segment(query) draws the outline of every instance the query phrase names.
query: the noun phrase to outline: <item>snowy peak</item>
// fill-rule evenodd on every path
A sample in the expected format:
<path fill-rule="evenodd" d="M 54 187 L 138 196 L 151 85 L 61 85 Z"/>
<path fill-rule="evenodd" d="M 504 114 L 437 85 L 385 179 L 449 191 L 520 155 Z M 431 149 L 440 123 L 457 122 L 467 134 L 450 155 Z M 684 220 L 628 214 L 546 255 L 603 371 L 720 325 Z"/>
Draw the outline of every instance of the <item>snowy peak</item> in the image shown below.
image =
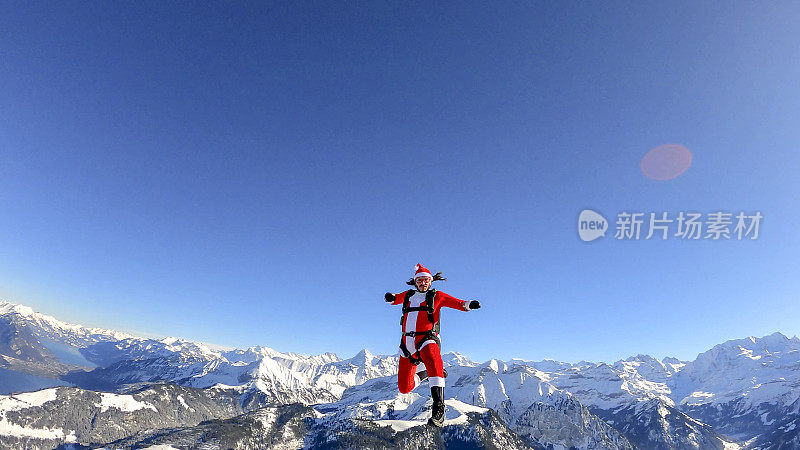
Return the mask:
<path fill-rule="evenodd" d="M 481 373 L 487 373 L 492 372 L 490 373 L 498 374 L 507 371 L 508 367 L 505 362 L 496 359 L 492 359 L 480 365 L 482 368 Z"/>
<path fill-rule="evenodd" d="M 210 359 L 222 359 L 223 357 L 221 352 L 212 350 L 208 345 L 201 343 L 174 337 L 168 337 L 159 341 L 164 344 L 166 350 L 177 353 L 182 352 L 187 352 Z"/>
<path fill-rule="evenodd" d="M 370 351 L 366 349 L 363 349 L 357 353 L 351 360 L 354 364 L 365 367 L 371 364 L 372 360 L 374 357 Z"/>
<path fill-rule="evenodd" d="M 464 355 L 457 352 L 449 352 L 442 355 L 443 362 L 447 365 L 456 366 L 476 367 L 479 363 L 474 362 Z"/>
<path fill-rule="evenodd" d="M 288 356 L 271 348 L 263 346 L 255 346 L 244 349 L 238 349 L 222 352 L 223 357 L 232 363 L 240 363 L 249 364 L 260 360 L 265 357 L 288 357 Z"/>
<path fill-rule="evenodd" d="M 628 376 L 626 378 L 635 376 L 639 376 L 649 381 L 659 383 L 666 383 L 669 378 L 683 367 L 683 364 L 677 363 L 669 363 L 657 359 L 648 355 L 639 355 L 615 362 L 612 367 L 616 370 Z"/>
<path fill-rule="evenodd" d="M 778 332 L 760 338 L 752 337 L 732 340 L 716 345 L 709 350 L 698 355 L 696 359 L 685 366 L 681 371 L 683 375 L 695 379 L 700 379 L 715 372 L 733 370 L 739 368 L 743 370 L 754 370 L 771 367 L 775 368 L 779 367 L 790 368 L 800 361 L 800 338 L 789 338 Z"/>
<path fill-rule="evenodd" d="M 512 362 L 518 362 L 535 368 L 543 372 L 555 372 L 572 369 L 573 365 L 569 363 L 557 361 L 552 359 L 546 359 L 537 362 L 533 361 L 512 360 Z"/>
<path fill-rule="evenodd" d="M 715 346 L 710 350 L 699 355 L 698 358 L 708 355 L 716 357 L 723 355 L 731 357 L 744 357 L 756 360 L 762 357 L 767 357 L 791 352 L 800 350 L 800 340 L 796 337 L 790 338 L 779 332 L 778 332 L 759 338 L 751 336 L 746 338 L 740 339 L 730 340 Z"/>
<path fill-rule="evenodd" d="M 18 320 L 30 326 L 32 331 L 37 338 L 44 341 L 50 341 L 82 348 L 98 342 L 120 340 L 130 338 L 143 339 L 126 333 L 106 329 L 87 327 L 63 322 L 51 316 L 36 312 L 31 308 L 27 306 L 5 301 L 0 301 L 0 316 L 8 317 L 14 320 Z"/>
<path fill-rule="evenodd" d="M 5 301 L 0 301 L 0 315 L 15 314 L 27 317 L 36 314 L 33 309 L 27 306 L 19 304 L 9 302 Z"/>
<path fill-rule="evenodd" d="M 662 362 L 674 372 L 680 371 L 687 363 L 687 361 L 682 361 L 676 358 L 672 357 L 666 357 L 662 359 Z"/>

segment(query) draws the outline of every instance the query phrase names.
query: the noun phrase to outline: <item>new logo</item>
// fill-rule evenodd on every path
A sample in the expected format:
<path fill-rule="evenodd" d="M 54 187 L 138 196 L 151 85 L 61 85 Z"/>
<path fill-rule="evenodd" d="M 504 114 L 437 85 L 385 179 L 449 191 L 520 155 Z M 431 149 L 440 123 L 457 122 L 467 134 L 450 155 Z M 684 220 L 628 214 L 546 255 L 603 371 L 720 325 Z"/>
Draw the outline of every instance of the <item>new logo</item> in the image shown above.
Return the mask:
<path fill-rule="evenodd" d="M 591 241 L 604 236 L 608 228 L 608 221 L 600 214 L 590 209 L 586 209 L 580 212 L 578 223 L 578 232 L 581 239 L 586 242 Z"/>

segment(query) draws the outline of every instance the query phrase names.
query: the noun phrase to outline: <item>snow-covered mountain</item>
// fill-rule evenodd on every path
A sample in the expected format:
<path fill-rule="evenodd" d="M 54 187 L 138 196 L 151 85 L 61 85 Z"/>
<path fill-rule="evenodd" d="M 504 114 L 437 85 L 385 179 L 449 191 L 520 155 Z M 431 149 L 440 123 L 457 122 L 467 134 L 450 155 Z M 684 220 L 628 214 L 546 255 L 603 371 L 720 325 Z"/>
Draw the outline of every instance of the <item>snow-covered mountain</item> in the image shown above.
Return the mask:
<path fill-rule="evenodd" d="M 332 353 L 310 356 L 279 352 L 262 346 L 245 349 L 225 349 L 178 338 L 150 339 L 112 331 L 69 324 L 36 312 L 26 306 L 3 302 L 0 306 L 0 325 L 14 342 L 27 344 L 12 351 L 1 352 L 0 358 L 14 358 L 15 380 L 0 384 L 0 394 L 40 387 L 71 385 L 98 390 L 116 390 L 129 384 L 172 382 L 187 386 L 203 388 L 219 385 L 239 393 L 244 402 L 256 404 L 318 403 L 337 400 L 346 388 L 376 377 L 396 373 L 397 356 L 376 356 L 365 350 L 348 359 L 342 359 Z"/>
<path fill-rule="evenodd" d="M 306 356 L 280 352 L 264 347 L 251 348 L 245 351 L 232 351 L 213 356 L 178 350 L 166 352 L 159 341 L 146 345 L 151 350 L 140 353 L 141 345 L 125 359 L 120 359 L 108 366 L 96 368 L 88 372 L 75 372 L 63 378 L 84 388 L 114 390 L 131 383 L 175 382 L 182 385 L 200 388 L 219 386 L 240 392 L 243 404 L 272 405 L 294 403 L 310 404 L 333 401 L 339 398 L 346 388 L 376 377 L 390 375 L 397 372 L 397 357 L 376 356 L 365 350 L 349 359 L 342 359 L 330 353 L 316 356 Z M 88 347 L 87 353 L 93 351 L 93 347 Z"/>
<path fill-rule="evenodd" d="M 800 339 L 775 333 L 761 338 L 752 337 L 728 341 L 700 354 L 694 361 L 680 361 L 674 358 L 656 359 L 646 355 L 638 355 L 609 365 L 604 363 L 585 363 L 571 364 L 548 361 L 522 363 L 546 372 L 548 381 L 559 389 L 572 393 L 587 407 L 610 423 L 648 423 L 641 435 L 650 435 L 654 423 L 668 424 L 673 430 L 676 426 L 658 418 L 671 412 L 670 421 L 683 416 L 681 427 L 687 430 L 698 429 L 696 422 L 712 426 L 715 433 L 744 441 L 757 441 L 761 435 L 779 435 L 793 431 L 781 418 L 800 418 Z M 635 441 L 636 431 L 629 429 L 625 433 Z M 645 446 L 645 442 L 639 441 L 638 445 Z"/>
<path fill-rule="evenodd" d="M 551 360 L 475 362 L 456 352 L 442 355 L 449 372 L 446 390 L 448 423 L 470 435 L 473 443 L 495 441 L 474 437 L 492 427 L 520 448 L 736 448 L 745 443 L 754 448 L 796 448 L 800 413 L 800 340 L 777 333 L 761 338 L 738 339 L 719 344 L 690 362 L 639 355 L 609 364 L 582 362 L 574 364 Z M 433 436 L 428 431 L 415 431 L 430 411 L 427 383 L 410 394 L 399 394 L 396 387 L 397 356 L 375 355 L 365 349 L 347 360 L 331 353 L 309 356 L 282 352 L 266 347 L 231 349 L 177 338 L 151 339 L 114 331 L 69 324 L 17 304 L 0 301 L 0 394 L 63 386 L 83 392 L 102 391 L 123 395 L 161 385 L 213 392 L 216 398 L 236 399 L 239 417 L 228 411 L 202 426 L 186 420 L 183 432 L 159 432 L 159 427 L 111 436 L 120 442 L 183 442 L 205 429 L 229 430 L 233 425 L 251 429 L 272 411 L 292 405 L 303 427 L 280 430 L 292 421 L 271 424 L 270 433 L 294 433 L 306 447 L 311 442 L 373 442 L 378 447 L 430 438 L 443 445 L 459 433 Z M 0 428 L 0 437 L 29 424 L 23 416 L 16 416 L 19 421 Z M 62 443 L 73 432 L 85 436 L 65 422 Z M 2 417 L 14 417 L 15 410 L 4 411 L 0 400 Z M 241 443 L 252 438 L 243 433 Z M 48 431 L 59 424 L 47 423 Z"/>
<path fill-rule="evenodd" d="M 192 427 L 172 428 L 141 433 L 106 444 L 111 448 L 143 448 L 153 446 L 164 448 L 191 448 L 220 449 L 241 448 L 260 449 L 264 448 L 275 449 L 319 448 L 326 449 L 359 449 L 363 448 L 387 450 L 400 448 L 409 449 L 432 448 L 436 449 L 455 448 L 482 449 L 533 449 L 502 422 L 493 410 L 469 411 L 460 422 L 449 425 L 441 431 L 425 426 L 416 426 L 395 431 L 370 421 L 332 419 L 305 405 L 294 404 L 264 408 L 229 419 L 207 421 Z"/>
<path fill-rule="evenodd" d="M 448 377 L 446 419 L 448 423 L 463 423 L 469 412 L 484 412 L 488 409 L 495 411 L 503 422 L 533 447 L 559 446 L 565 448 L 599 448 L 630 449 L 635 448 L 624 436 L 583 407 L 575 397 L 559 390 L 539 377 L 542 373 L 525 365 L 510 366 L 500 361 L 492 360 L 484 364 L 473 366 L 449 366 Z M 426 384 L 407 394 L 399 394 L 395 379 L 386 377 L 374 379 L 346 390 L 340 401 L 316 406 L 317 410 L 339 418 L 364 419 L 399 430 L 424 423 L 429 416 L 431 399 Z"/>
<path fill-rule="evenodd" d="M 752 337 L 727 341 L 701 354 L 693 361 L 686 364 L 669 382 L 673 398 L 681 410 L 715 427 L 722 432 L 741 439 L 748 439 L 761 434 L 781 434 L 778 428 L 789 420 L 800 420 L 800 341 L 797 337 L 789 338 L 779 333 L 759 338 Z"/>
<path fill-rule="evenodd" d="M 36 312 L 28 306 L 0 300 L 0 316 L 17 319 L 31 328 L 37 338 L 43 341 L 49 341 L 72 345 L 79 348 L 85 347 L 93 343 L 104 341 L 114 341 L 135 337 L 129 334 L 111 330 L 87 327 L 63 322 L 51 316 Z"/>
<path fill-rule="evenodd" d="M 0 397 L 0 448 L 52 448 L 63 443 L 76 443 L 95 446 L 126 437 L 142 431 L 183 426 L 193 426 L 205 420 L 234 417 L 243 413 L 236 397 L 219 390 L 186 388 L 172 384 L 155 385 L 126 394 L 96 392 L 73 387 L 58 387 Z"/>

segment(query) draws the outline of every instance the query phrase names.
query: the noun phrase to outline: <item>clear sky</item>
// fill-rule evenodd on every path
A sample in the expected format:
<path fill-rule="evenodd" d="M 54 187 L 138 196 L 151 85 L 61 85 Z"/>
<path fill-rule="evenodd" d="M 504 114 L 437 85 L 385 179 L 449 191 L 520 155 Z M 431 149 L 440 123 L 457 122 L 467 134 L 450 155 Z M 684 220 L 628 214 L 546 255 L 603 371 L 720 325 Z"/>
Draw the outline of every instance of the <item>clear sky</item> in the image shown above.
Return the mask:
<path fill-rule="evenodd" d="M 238 347 L 260 345 L 307 354 L 331 351 L 348 358 L 364 347 L 379 355 L 397 352 L 400 310 L 383 303 L 384 291 L 401 292 L 417 261 L 450 277 L 437 287 L 459 298 L 481 300 L 481 311 L 443 313 L 443 347 L 478 360 L 504 358 L 612 361 L 639 353 L 688 359 L 724 340 L 771 333 L 800 334 L 798 211 L 800 151 L 800 4 L 793 2 L 496 2 L 468 5 L 463 2 L 96 2 L 3 2 L 0 6 L 0 296 L 68 321 L 161 336 L 174 336 Z M 615 240 L 612 232 L 591 243 L 578 239 L 577 217 L 584 207 L 600 212 L 613 224 L 619 212 L 760 212 L 764 217 L 757 240 Z M 670 142 L 691 150 L 692 166 L 675 179 L 656 181 L 644 175 L 639 165 L 647 151 Z"/>

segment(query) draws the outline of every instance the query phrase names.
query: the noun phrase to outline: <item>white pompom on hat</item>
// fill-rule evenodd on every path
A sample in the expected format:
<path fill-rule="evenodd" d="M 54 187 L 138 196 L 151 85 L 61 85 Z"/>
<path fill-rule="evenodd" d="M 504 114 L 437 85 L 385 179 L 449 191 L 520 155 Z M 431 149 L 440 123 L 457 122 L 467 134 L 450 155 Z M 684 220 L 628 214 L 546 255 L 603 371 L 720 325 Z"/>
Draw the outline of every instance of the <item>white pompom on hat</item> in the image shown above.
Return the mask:
<path fill-rule="evenodd" d="M 422 277 L 427 277 L 432 279 L 433 277 L 428 269 L 424 267 L 420 264 L 418 263 L 415 267 L 415 272 L 414 279 L 416 279 Z"/>

